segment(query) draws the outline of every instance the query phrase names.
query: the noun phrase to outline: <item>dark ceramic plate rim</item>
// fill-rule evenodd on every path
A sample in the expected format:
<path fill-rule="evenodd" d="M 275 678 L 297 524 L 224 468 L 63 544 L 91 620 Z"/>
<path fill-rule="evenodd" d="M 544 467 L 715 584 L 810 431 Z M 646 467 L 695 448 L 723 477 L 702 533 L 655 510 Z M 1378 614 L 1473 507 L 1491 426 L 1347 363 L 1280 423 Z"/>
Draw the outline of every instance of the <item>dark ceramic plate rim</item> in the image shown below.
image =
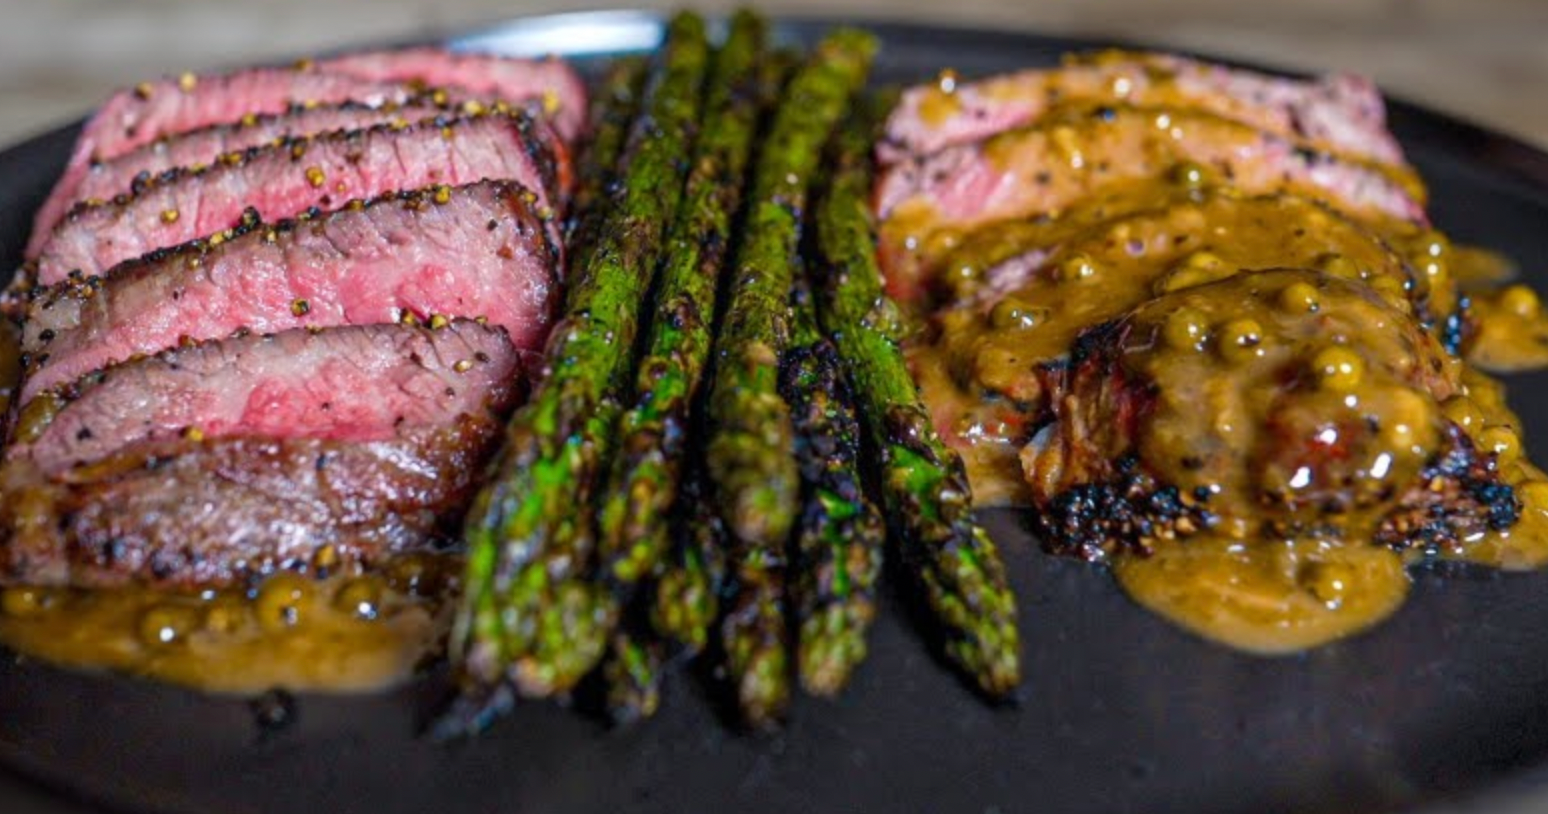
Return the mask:
<path fill-rule="evenodd" d="M 619 10 L 536 15 L 490 24 L 458 35 L 430 38 L 462 49 L 497 43 L 510 52 L 557 52 L 564 56 L 597 57 L 649 48 L 658 38 L 664 15 L 653 11 Z M 1388 96 L 1389 115 L 1394 129 L 1402 132 L 1409 147 L 1422 143 L 1425 149 L 1469 157 L 1462 162 L 1529 197 L 1548 195 L 1548 154 L 1516 138 Z M 1134 45 L 1118 41 L 1044 36 L 1022 31 L 989 31 L 971 26 L 867 20 L 834 15 L 818 17 L 797 16 L 779 18 L 781 34 L 799 37 L 825 26 L 842 23 L 859 25 L 879 33 L 884 42 L 939 33 L 991 44 L 987 49 L 1055 48 L 1062 49 Z M 1538 760 L 1446 800 L 1436 801 L 1412 810 L 1417 812 L 1529 810 L 1548 800 L 1548 762 Z M 5 748 L 0 755 L 9 768 L 56 792 L 117 810 L 126 803 L 102 799 L 51 770 L 46 762 Z M 541 38 L 540 34 L 586 30 L 614 32 L 608 48 L 568 48 Z M 0 152 L 0 160 L 36 153 L 74 135 L 75 124 L 33 137 Z M 1296 73 L 1245 62 L 1203 55 L 1213 60 L 1289 75 Z M 540 47 L 511 47 L 511 36 L 519 43 L 545 43 Z M 18 217 L 16 212 L 0 213 L 7 223 Z M 23 205 L 23 216 L 30 222 L 31 210 Z M 50 671 L 55 668 L 33 666 L 27 669 Z M 0 657 L 11 658 L 2 648 Z"/>

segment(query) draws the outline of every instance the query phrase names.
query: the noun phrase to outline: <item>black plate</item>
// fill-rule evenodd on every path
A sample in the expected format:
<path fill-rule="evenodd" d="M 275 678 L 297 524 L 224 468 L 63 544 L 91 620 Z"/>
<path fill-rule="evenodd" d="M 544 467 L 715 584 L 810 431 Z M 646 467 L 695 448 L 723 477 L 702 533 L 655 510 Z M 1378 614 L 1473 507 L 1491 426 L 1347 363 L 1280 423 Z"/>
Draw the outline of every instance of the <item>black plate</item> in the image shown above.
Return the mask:
<path fill-rule="evenodd" d="M 1393 619 L 1371 633 L 1297 657 L 1271 660 L 1245 656 L 1197 640 L 1129 603 L 1098 568 L 1041 555 L 1016 512 L 995 512 L 989 523 L 1005 550 L 1020 596 L 1029 677 L 1020 708 L 995 710 L 980 703 L 926 654 L 893 602 L 874 631 L 874 654 L 840 703 L 800 700 L 783 735 L 751 738 L 728 731 L 689 676 L 675 677 L 658 721 L 617 733 L 554 705 L 530 704 L 477 741 L 441 747 L 415 736 L 428 703 L 442 691 L 435 678 L 384 696 L 301 699 L 295 724 L 275 733 L 260 733 L 247 703 L 119 677 L 74 674 L 12 657 L 0 658 L 0 760 L 47 785 L 121 810 L 194 814 L 261 812 L 599 812 L 1035 812 L 1061 814 L 1393 811 L 1502 786 L 1522 796 L 1547 777 L 1548 731 L 1548 573 L 1508 576 L 1473 568 L 1420 569 L 1411 600 Z M 1434 190 L 1434 218 L 1458 240 L 1502 249 L 1531 272 L 1548 266 L 1548 157 L 1516 142 L 1398 103 L 1392 125 Z M 1053 62 L 1060 53 L 1089 43 L 1013 34 L 878 24 L 885 43 L 879 74 L 884 81 L 919 81 L 947 64 L 971 74 Z M 582 57 L 652 47 L 660 35 L 658 17 L 629 13 L 524 19 L 455 41 L 517 52 L 556 50 Z M 12 267 L 32 213 L 64 160 L 72 133 L 66 129 L 0 154 L 0 265 Z M 1548 375 L 1514 381 L 1512 403 L 1526 417 L 1537 458 L 1548 456 Z M 788 40 L 809 40 L 824 27 L 816 22 L 789 22 L 779 29 Z M 1496 811 L 1497 794 L 1471 806 Z"/>

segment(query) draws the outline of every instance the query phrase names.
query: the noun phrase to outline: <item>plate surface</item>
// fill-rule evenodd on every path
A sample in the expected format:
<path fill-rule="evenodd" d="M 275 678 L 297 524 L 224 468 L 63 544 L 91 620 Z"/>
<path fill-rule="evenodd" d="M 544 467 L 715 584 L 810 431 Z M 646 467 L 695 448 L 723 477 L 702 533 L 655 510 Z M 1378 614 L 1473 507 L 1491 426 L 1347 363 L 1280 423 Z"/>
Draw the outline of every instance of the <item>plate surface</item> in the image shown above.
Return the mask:
<path fill-rule="evenodd" d="M 325 811 L 382 814 L 437 812 L 743 812 L 1037 812 L 1047 814 L 1405 811 L 1502 783 L 1526 794 L 1547 778 L 1548 710 L 1548 573 L 1509 576 L 1463 566 L 1419 569 L 1410 603 L 1374 632 L 1300 656 L 1273 660 L 1245 656 L 1199 641 L 1129 603 L 1100 568 L 1040 554 L 1021 513 L 992 512 L 987 521 L 1004 550 L 1021 599 L 1028 681 L 1019 707 L 995 709 L 980 703 L 930 656 L 891 599 L 873 635 L 873 654 L 841 702 L 798 701 L 786 732 L 767 738 L 730 733 L 691 675 L 674 675 L 658 720 L 617 732 L 554 705 L 528 704 L 477 741 L 439 747 L 415 735 L 443 686 L 435 677 L 390 694 L 342 698 L 302 697 L 292 725 L 264 733 L 246 702 L 115 677 L 75 674 L 0 655 L 0 762 L 57 789 L 122 811 L 188 814 Z M 1502 250 L 1531 274 L 1548 268 L 1548 157 L 1521 144 L 1409 106 L 1394 104 L 1391 124 L 1433 190 L 1435 221 L 1457 240 Z M 969 75 L 1053 62 L 1061 52 L 1093 44 L 1031 36 L 883 24 L 880 80 L 918 81 L 949 65 Z M 651 47 L 660 39 L 658 18 L 623 12 L 519 20 L 456 40 L 453 44 L 523 53 L 557 50 L 580 58 Z M 32 215 L 65 158 L 74 132 L 67 128 L 0 154 L 0 267 L 13 268 Z M 1525 417 L 1532 454 L 1548 460 L 1548 375 L 1514 379 L 1511 404 Z M 788 22 L 780 36 L 807 42 L 822 31 L 819 23 Z"/>

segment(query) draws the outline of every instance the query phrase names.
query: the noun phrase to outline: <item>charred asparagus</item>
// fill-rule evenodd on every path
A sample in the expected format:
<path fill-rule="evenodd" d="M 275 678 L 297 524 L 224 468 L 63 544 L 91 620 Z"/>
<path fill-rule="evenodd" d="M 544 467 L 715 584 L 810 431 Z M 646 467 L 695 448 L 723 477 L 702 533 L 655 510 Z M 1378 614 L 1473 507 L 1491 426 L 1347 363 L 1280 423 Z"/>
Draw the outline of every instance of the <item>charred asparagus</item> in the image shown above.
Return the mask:
<path fill-rule="evenodd" d="M 657 634 L 673 642 L 689 655 L 703 651 L 708 644 L 710 631 L 720 611 L 720 594 L 725 581 L 726 563 L 726 532 L 707 495 L 702 477 L 690 475 L 680 491 L 681 510 L 675 535 L 677 542 L 656 584 L 651 610 L 652 628 Z"/>
<path fill-rule="evenodd" d="M 847 371 L 867 430 L 879 453 L 885 502 L 899 532 L 904 567 L 917 579 L 924 600 L 946 635 L 945 653 L 989 696 L 1006 696 L 1020 681 L 1020 661 L 1015 602 L 996 548 L 971 514 L 971 495 L 960 458 L 942 443 L 920 398 L 900 350 L 901 320 L 895 305 L 885 295 L 875 257 L 875 239 L 870 214 L 872 119 L 862 114 L 849 123 L 838 138 L 834 177 L 817 210 L 818 242 L 824 261 L 820 278 L 820 314 Z"/>
<path fill-rule="evenodd" d="M 639 108 L 639 99 L 647 73 L 648 61 L 640 57 L 623 57 L 614 62 L 609 68 L 592 100 L 592 106 L 588 116 L 590 136 L 579 162 L 576 191 L 572 197 L 565 241 L 570 247 L 588 247 L 596 244 L 595 230 L 600 219 L 602 205 L 607 202 L 631 124 Z"/>
<path fill-rule="evenodd" d="M 691 150 L 708 56 L 703 20 L 685 12 L 674 17 L 625 150 L 626 169 L 613 202 L 596 231 L 596 244 L 572 270 L 564 318 L 555 329 L 548 349 L 545 375 L 529 402 L 510 420 L 505 446 L 465 523 L 468 552 L 466 595 L 455 642 L 466 677 L 478 685 L 509 679 L 526 695 L 545 695 L 572 687 L 601 657 L 611 625 L 610 604 L 597 585 L 566 579 L 590 561 L 591 512 L 575 510 L 590 505 L 617 414 L 606 396 L 628 376 L 641 306 L 663 252 L 665 226 L 675 214 L 684 183 L 681 157 Z"/>
<path fill-rule="evenodd" d="M 669 253 L 659 281 L 654 318 L 634 387 L 633 403 L 620 424 L 621 441 L 598 517 L 602 577 L 618 586 L 620 602 L 627 602 L 628 588 L 655 571 L 668 544 L 670 510 L 677 497 L 692 404 L 709 354 L 718 283 L 740 197 L 759 112 L 758 73 L 767 29 L 761 17 L 743 10 L 734 17 L 728 39 L 717 54 L 706 97 L 705 120 L 684 197 L 668 243 Z"/>
<path fill-rule="evenodd" d="M 871 34 L 842 29 L 828 36 L 793 78 L 777 110 L 755 171 L 744 240 L 736 262 L 727 313 L 716 345 L 716 378 L 709 402 L 712 435 L 707 452 L 707 464 L 733 548 L 731 559 L 732 596 L 720 629 L 720 639 L 743 714 L 752 725 L 766 725 L 781 716 L 789 700 L 789 656 L 783 609 L 785 549 L 797 505 L 799 483 L 788 407 L 777 391 L 779 359 L 789 343 L 788 296 L 800 240 L 799 228 L 808 189 L 818 167 L 824 143 L 866 77 L 877 44 Z"/>
<path fill-rule="evenodd" d="M 793 300 L 794 343 L 781 368 L 780 389 L 791 410 L 802 482 L 802 507 L 795 534 L 794 577 L 790 586 L 791 608 L 797 633 L 797 671 L 803 686 L 815 695 L 837 695 L 867 653 L 866 634 L 876 614 L 875 593 L 886 529 L 877 507 L 867 498 L 860 471 L 861 431 L 836 350 L 818 329 L 811 295 L 804 280 L 798 280 Z"/>

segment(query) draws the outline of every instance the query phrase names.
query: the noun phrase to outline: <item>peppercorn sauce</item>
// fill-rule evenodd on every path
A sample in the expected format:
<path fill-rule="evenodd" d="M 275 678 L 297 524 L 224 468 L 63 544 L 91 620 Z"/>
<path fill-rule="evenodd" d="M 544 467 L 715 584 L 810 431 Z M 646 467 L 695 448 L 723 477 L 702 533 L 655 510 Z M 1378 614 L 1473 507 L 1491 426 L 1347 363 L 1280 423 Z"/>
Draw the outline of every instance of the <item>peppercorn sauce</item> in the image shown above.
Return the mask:
<path fill-rule="evenodd" d="M 1082 550 L 1088 558 L 1109 562 L 1120 585 L 1136 602 L 1197 634 L 1242 650 L 1266 654 L 1296 652 L 1366 629 L 1399 609 L 1410 585 L 1405 566 L 1435 556 L 1521 570 L 1548 563 L 1548 478 L 1521 454 L 1520 423 L 1489 373 L 1539 368 L 1548 363 L 1548 323 L 1531 288 L 1505 284 L 1510 263 L 1488 251 L 1453 246 L 1444 234 L 1419 221 L 1348 209 L 1305 185 L 1245 192 L 1212 167 L 1179 159 L 1164 172 L 1111 182 L 1064 208 L 960 229 L 915 199 L 899 206 L 880 223 L 883 264 L 901 271 L 889 288 L 915 310 L 919 326 L 907 351 L 940 432 L 963 454 L 979 506 L 1031 506 L 1042 513 L 1081 484 L 1089 462 L 1062 457 L 1059 419 L 1086 410 L 1070 380 L 1104 330 L 1127 337 L 1109 361 L 1142 391 L 1133 445 L 1113 444 L 1180 504 L 1177 523 Z M 1441 459 L 1468 451 L 1512 494 L 1456 523 L 1457 537 L 1430 538 L 1411 490 L 1442 489 Z M 1097 424 L 1083 429 L 1099 450 L 1111 429 Z"/>

